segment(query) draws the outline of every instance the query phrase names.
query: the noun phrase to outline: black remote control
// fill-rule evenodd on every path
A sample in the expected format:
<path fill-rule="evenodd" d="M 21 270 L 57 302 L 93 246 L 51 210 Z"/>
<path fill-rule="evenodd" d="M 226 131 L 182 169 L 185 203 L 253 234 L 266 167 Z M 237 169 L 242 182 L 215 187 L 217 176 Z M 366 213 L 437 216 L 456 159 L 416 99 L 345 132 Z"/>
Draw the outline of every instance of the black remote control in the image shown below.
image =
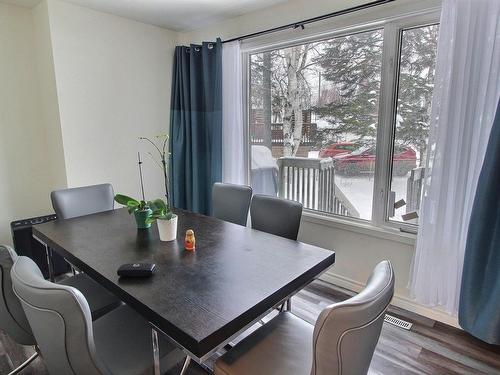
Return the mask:
<path fill-rule="evenodd" d="M 156 265 L 153 263 L 132 263 L 128 264 L 124 264 L 118 268 L 117 273 L 120 277 L 150 277 L 153 273 L 155 269 Z"/>

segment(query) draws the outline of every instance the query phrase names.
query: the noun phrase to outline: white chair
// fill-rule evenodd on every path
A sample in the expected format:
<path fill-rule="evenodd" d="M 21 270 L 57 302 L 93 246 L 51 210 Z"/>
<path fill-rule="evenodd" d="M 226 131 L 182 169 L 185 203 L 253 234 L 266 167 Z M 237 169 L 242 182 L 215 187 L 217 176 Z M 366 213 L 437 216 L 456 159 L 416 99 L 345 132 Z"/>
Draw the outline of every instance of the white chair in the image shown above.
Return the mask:
<path fill-rule="evenodd" d="M 282 313 L 258 329 L 217 360 L 214 371 L 216 375 L 289 375 L 333 375 L 348 374 L 359 375 L 367 373 L 382 327 L 385 313 L 394 293 L 394 273 L 390 261 L 383 261 L 376 266 L 371 275 L 364 290 L 357 295 L 345 301 L 329 306 L 322 311 L 314 326 L 288 312 Z"/>
<path fill-rule="evenodd" d="M 100 318 L 92 322 L 89 306 L 83 294 L 73 287 L 53 283 L 45 280 L 39 269 L 31 259 L 26 257 L 18 257 L 11 270 L 13 289 L 21 303 L 50 374 L 57 375 L 75 374 L 88 375 L 117 374 L 121 375 L 152 374 L 154 369 L 151 328 L 147 321 L 127 306 L 123 305 Z M 165 370 L 183 359 L 185 354 L 162 337 L 159 337 L 160 367 Z"/>

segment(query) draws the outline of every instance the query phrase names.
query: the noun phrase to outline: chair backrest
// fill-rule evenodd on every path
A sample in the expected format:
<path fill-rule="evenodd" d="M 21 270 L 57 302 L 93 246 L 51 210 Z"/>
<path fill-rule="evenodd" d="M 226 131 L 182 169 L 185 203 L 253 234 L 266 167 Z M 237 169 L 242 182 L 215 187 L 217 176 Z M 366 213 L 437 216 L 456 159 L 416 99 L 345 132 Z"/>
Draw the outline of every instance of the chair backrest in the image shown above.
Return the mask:
<path fill-rule="evenodd" d="M 252 195 L 252 188 L 245 185 L 241 185 L 222 183 L 215 183 L 212 190 L 212 200 L 213 216 L 225 221 L 231 222 L 239 225 L 246 226 L 249 208 Z"/>
<path fill-rule="evenodd" d="M 21 304 L 19 300 L 13 291 L 12 286 L 11 276 L 10 272 L 13 264 L 17 258 L 17 255 L 13 249 L 4 245 L 0 245 L 0 275 L 1 289 L 0 310 L 0 329 L 4 330 L 16 343 L 23 345 L 35 345 L 36 341 L 34 337 Z"/>
<path fill-rule="evenodd" d="M 322 311 L 315 325 L 313 339 L 313 363 L 311 375 L 354 374 L 366 374 L 368 370 L 383 324 L 385 312 L 394 294 L 394 273 L 390 261 L 382 261 L 374 269 L 364 289 L 357 295 L 345 301 L 331 305 Z"/>
<path fill-rule="evenodd" d="M 251 218 L 252 228 L 293 240 L 297 239 L 302 212 L 302 203 L 266 195 L 259 195 L 257 194 L 253 196 L 250 209 L 251 213 Z"/>
<path fill-rule="evenodd" d="M 59 219 L 67 219 L 106 211 L 113 210 L 114 206 L 114 192 L 111 184 L 101 184 L 89 186 L 59 190 L 51 192 L 51 198 L 53 207 Z"/>
<path fill-rule="evenodd" d="M 109 372 L 99 360 L 95 352 L 91 314 L 88 304 L 81 292 L 73 287 L 52 283 L 44 279 L 42 274 L 36 264 L 29 258 L 20 255 L 13 266 L 11 272 L 13 290 L 20 300 L 50 374 L 82 374 L 95 375 L 108 374 Z"/>

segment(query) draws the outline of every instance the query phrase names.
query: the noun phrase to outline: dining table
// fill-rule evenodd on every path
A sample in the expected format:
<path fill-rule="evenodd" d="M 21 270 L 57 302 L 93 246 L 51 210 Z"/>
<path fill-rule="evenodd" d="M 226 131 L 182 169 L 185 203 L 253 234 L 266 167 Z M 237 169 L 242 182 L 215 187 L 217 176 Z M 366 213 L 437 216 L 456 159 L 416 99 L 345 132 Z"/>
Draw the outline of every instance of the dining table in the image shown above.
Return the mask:
<path fill-rule="evenodd" d="M 53 221 L 33 226 L 33 236 L 45 246 L 51 279 L 54 278 L 51 257 L 53 252 L 60 254 L 79 272 L 83 272 L 112 293 L 146 319 L 151 326 L 152 352 L 155 374 L 161 374 L 158 349 L 158 335 L 164 335 L 187 355 L 181 373 L 185 372 L 192 359 L 203 366 L 211 356 L 279 306 L 288 301 L 285 308 L 292 310 L 290 298 L 332 266 L 335 261 L 335 251 L 288 239 L 182 209 L 173 209 L 178 218 L 177 238 L 169 242 L 160 242 L 157 225 L 153 224 L 150 229 L 137 229 L 133 216 L 124 208 L 69 219 Z M 117 271 L 122 264 L 152 263 L 156 265 L 153 275 L 147 278 L 126 278 L 118 276 Z M 187 251 L 184 246 L 185 232 L 190 229 L 194 231 L 196 246 L 194 251 Z"/>

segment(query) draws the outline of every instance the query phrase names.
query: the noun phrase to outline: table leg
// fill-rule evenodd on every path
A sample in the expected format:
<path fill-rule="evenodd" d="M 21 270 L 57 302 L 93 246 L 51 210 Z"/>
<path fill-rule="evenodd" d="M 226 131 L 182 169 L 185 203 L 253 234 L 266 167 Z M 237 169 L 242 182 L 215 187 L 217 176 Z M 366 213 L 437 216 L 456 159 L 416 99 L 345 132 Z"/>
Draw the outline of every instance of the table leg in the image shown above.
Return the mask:
<path fill-rule="evenodd" d="M 160 361 L 159 350 L 158 335 L 157 331 L 153 328 L 152 329 L 152 346 L 153 350 L 154 370 L 154 374 L 157 375 L 161 375 L 160 368 Z"/>
<path fill-rule="evenodd" d="M 188 356 L 186 356 L 183 366 L 181 370 L 180 375 L 185 375 L 187 372 L 187 370 L 191 361 L 191 358 Z"/>
<path fill-rule="evenodd" d="M 289 298 L 286 302 L 286 310 L 290 312 L 291 312 L 292 305 L 291 304 L 291 298 Z"/>
<path fill-rule="evenodd" d="M 46 253 L 47 262 L 49 273 L 49 278 L 51 282 L 54 282 L 55 280 L 53 264 L 52 257 L 52 250 L 46 245 L 48 244 L 44 244 Z"/>

